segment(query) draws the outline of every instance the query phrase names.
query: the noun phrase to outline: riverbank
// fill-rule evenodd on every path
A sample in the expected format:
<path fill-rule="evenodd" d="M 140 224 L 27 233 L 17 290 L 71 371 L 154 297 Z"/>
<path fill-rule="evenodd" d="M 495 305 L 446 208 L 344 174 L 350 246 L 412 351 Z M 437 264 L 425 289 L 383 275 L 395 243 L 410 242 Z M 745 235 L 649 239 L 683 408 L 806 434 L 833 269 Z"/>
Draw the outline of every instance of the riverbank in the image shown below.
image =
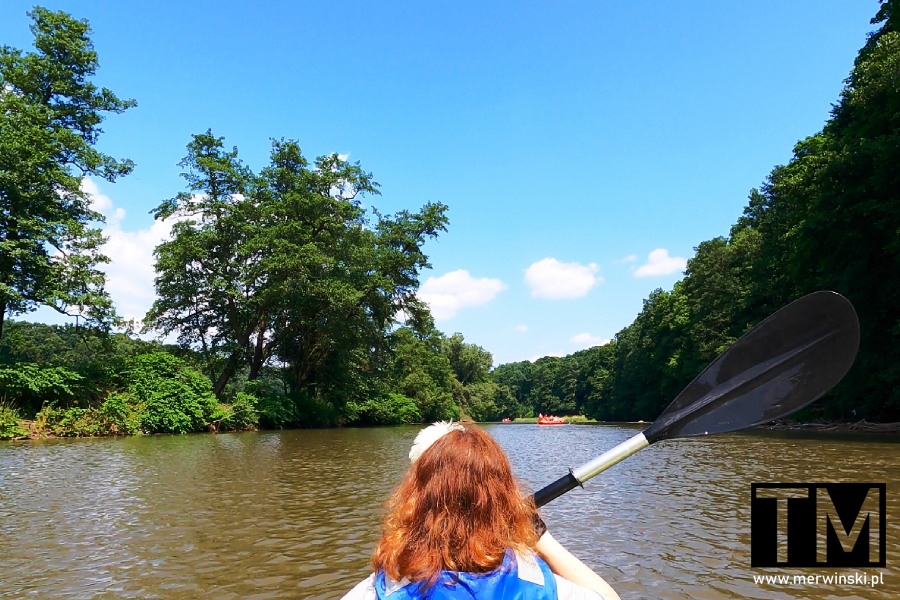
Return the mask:
<path fill-rule="evenodd" d="M 871 433 L 900 434 L 900 422 L 888 423 L 881 423 L 869 422 L 863 419 L 855 422 L 824 422 L 796 423 L 788 421 L 779 421 L 756 427 L 755 429 L 774 431 L 828 433 Z"/>
<path fill-rule="evenodd" d="M 878 423 L 862 420 L 854 422 L 819 422 L 799 423 L 787 421 L 778 421 L 750 428 L 751 431 L 761 431 L 836 434 L 873 434 L 900 435 L 900 422 L 888 423 Z M 105 437 L 128 436 L 125 432 L 83 433 L 79 434 L 72 432 L 61 435 L 39 422 L 26 420 L 22 420 L 18 422 L 19 429 L 18 435 L 4 437 L 0 437 L 2 441 L 50 439 L 61 437 Z M 582 415 L 564 417 L 567 423 L 574 424 L 633 425 L 647 427 L 651 421 L 597 421 Z M 489 422 L 493 424 L 537 424 L 537 417 L 522 417 L 509 422 Z M 218 429 L 210 427 L 209 432 L 216 433 Z"/>
<path fill-rule="evenodd" d="M 863 419 L 855 422 L 809 422 L 803 423 L 784 420 L 757 426 L 751 429 L 761 431 L 796 432 L 828 433 L 845 434 L 850 433 L 879 434 L 877 433 L 900 435 L 900 422 L 886 423 L 869 422 Z M 569 423 L 586 424 L 627 425 L 649 425 L 652 421 L 597 421 L 584 416 L 571 416 L 563 418 Z M 534 417 L 528 418 L 517 418 L 509 423 L 515 424 L 536 424 L 538 419 Z"/>

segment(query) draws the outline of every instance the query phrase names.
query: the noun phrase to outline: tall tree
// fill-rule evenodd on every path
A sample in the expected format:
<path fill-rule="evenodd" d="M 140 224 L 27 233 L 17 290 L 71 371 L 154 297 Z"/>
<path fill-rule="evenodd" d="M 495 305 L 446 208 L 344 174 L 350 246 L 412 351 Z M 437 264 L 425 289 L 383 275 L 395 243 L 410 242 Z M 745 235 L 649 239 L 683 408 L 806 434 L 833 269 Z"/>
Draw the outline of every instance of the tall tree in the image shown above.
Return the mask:
<path fill-rule="evenodd" d="M 486 381 L 493 362 L 492 354 L 476 344 L 465 343 L 463 334 L 458 332 L 444 340 L 443 348 L 458 381 L 463 385 L 467 385 Z"/>
<path fill-rule="evenodd" d="M 421 245 L 446 227 L 445 205 L 429 203 L 418 212 L 370 218 L 357 196 L 378 193 L 378 185 L 358 164 L 350 164 L 334 155 L 320 157 L 310 165 L 295 141 L 273 141 L 270 165 L 255 176 L 237 158 L 237 150 L 225 151 L 223 142 L 209 131 L 193 138 L 183 162 L 188 190 L 161 204 L 155 211 L 157 218 L 179 217 L 171 239 L 157 247 L 157 299 L 147 318 L 149 325 L 166 333 L 178 333 L 180 343 L 203 352 L 218 395 L 239 368 L 248 367 L 251 381 L 273 357 L 283 365 L 291 391 L 305 390 L 314 395 L 347 398 L 336 391 L 355 387 L 360 372 L 378 370 L 379 355 L 387 349 L 387 335 L 402 310 L 416 317 L 425 309 L 416 296 L 419 271 L 429 266 Z"/>
<path fill-rule="evenodd" d="M 575 354 L 571 358 L 578 360 L 580 366 L 579 393 L 577 400 L 578 410 L 591 417 L 600 420 L 611 420 L 613 416 L 612 387 L 616 345 L 613 341 L 601 346 L 593 347 Z"/>
<path fill-rule="evenodd" d="M 432 326 L 419 331 L 404 325 L 391 334 L 392 358 L 389 386 L 415 401 L 419 409 L 420 416 L 426 421 L 433 421 L 459 416 L 453 404 L 454 388 L 459 385 L 453 378 L 453 370 L 446 354 L 442 352 L 443 336 Z"/>
<path fill-rule="evenodd" d="M 617 334 L 615 372 L 613 384 L 613 406 L 614 419 L 653 419 L 677 395 L 684 383 L 681 381 L 680 356 L 683 351 L 686 318 L 684 296 L 680 282 L 670 293 L 657 288 L 644 302 L 643 309 L 634 322 Z"/>
<path fill-rule="evenodd" d="M 158 297 L 145 320 L 148 325 L 166 334 L 177 333 L 180 346 L 197 349 L 204 360 L 206 373 L 215 383 L 215 390 L 218 395 L 238 368 L 247 362 L 253 335 L 258 329 L 257 291 L 260 283 L 258 275 L 261 253 L 248 248 L 256 210 L 254 203 L 243 201 L 252 183 L 252 174 L 238 159 L 237 149 L 225 150 L 222 139 L 209 132 L 195 135 L 187 147 L 187 156 L 178 164 L 184 169 L 182 176 L 187 183 L 187 190 L 162 203 L 153 213 L 157 219 L 180 218 L 172 227 L 172 238 L 156 247 L 156 288 Z"/>
<path fill-rule="evenodd" d="M 790 163 L 775 167 L 760 188 L 752 191 L 744 213 L 728 235 L 701 243 L 687 266 L 686 277 L 669 292 L 654 291 L 633 323 L 617 334 L 615 344 L 603 358 L 579 370 L 577 403 L 584 402 L 590 415 L 618 419 L 653 419 L 701 369 L 750 328 L 784 304 L 808 292 L 828 288 L 847 295 L 860 316 L 861 344 L 854 368 L 823 404 L 815 408 L 827 417 L 900 421 L 900 317 L 895 307 L 900 286 L 900 121 L 900 0 L 883 0 L 873 23 L 882 25 L 866 39 L 830 119 L 821 131 L 797 143 Z M 549 399 L 567 398 L 565 383 L 573 378 L 563 370 L 516 364 L 498 366 L 492 377 L 513 393 L 540 407 Z"/>
<path fill-rule="evenodd" d="M 512 399 L 517 406 L 523 409 L 516 412 L 514 416 L 529 416 L 532 412 L 532 393 L 535 383 L 535 365 L 529 361 L 520 361 L 522 362 L 501 364 L 491 372 L 491 380 L 498 384 Z"/>
<path fill-rule="evenodd" d="M 120 113 L 135 105 L 134 100 L 121 100 L 106 88 L 99 88 L 90 81 L 98 65 L 87 21 L 78 20 L 65 13 L 37 7 L 31 13 L 35 52 L 26 53 L 4 45 L 0 50 L 0 336 L 5 317 L 25 314 L 44 304 L 65 314 L 83 316 L 89 324 L 109 326 L 115 315 L 104 286 L 105 278 L 98 265 L 109 260 L 99 252 L 104 239 L 95 225 L 104 218 L 90 207 L 90 199 L 81 189 L 82 177 L 95 176 L 111 181 L 132 171 L 132 161 L 114 159 L 95 149 L 104 113 Z"/>

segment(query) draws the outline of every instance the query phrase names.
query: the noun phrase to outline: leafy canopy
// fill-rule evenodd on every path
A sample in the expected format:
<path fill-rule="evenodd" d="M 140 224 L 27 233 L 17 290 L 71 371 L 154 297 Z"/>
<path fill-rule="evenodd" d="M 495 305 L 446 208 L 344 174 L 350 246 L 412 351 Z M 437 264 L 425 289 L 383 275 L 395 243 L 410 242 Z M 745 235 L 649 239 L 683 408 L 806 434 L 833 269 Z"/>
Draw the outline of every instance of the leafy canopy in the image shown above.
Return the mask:
<path fill-rule="evenodd" d="M 104 218 L 90 207 L 90 199 L 81 188 L 82 177 L 95 176 L 111 181 L 132 171 L 132 161 L 114 159 L 95 149 L 104 113 L 120 113 L 135 105 L 134 100 L 122 100 L 105 88 L 99 88 L 90 81 L 98 65 L 87 21 L 74 19 L 67 14 L 36 7 L 31 15 L 35 51 L 27 53 L 8 46 L 0 47 L 0 336 L 5 316 L 27 313 L 45 304 L 63 313 L 85 317 L 90 324 L 108 325 L 115 319 L 111 302 L 104 289 L 105 278 L 98 265 L 109 260 L 99 252 L 104 239 L 95 225 Z"/>

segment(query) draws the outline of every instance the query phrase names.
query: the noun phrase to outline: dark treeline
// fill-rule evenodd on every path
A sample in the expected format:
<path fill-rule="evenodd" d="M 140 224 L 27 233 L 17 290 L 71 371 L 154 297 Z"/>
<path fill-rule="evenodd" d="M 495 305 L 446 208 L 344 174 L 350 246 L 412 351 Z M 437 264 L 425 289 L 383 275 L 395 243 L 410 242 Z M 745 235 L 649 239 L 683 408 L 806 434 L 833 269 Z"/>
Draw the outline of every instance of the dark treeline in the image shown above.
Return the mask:
<path fill-rule="evenodd" d="M 900 34 L 897 30 L 899 0 L 883 0 L 873 23 L 881 26 L 867 39 L 823 130 L 796 144 L 791 162 L 773 169 L 759 189 L 751 190 L 747 207 L 727 235 L 700 243 L 681 280 L 671 291 L 653 291 L 637 318 L 608 344 L 564 357 L 501 365 L 493 370 L 490 352 L 437 330 L 426 305 L 417 298 L 420 272 L 430 266 L 423 247 L 448 227 L 447 207 L 436 202 L 389 216 L 363 207 L 360 198 L 380 194 L 373 175 L 333 154 L 308 160 L 295 140 L 274 140 L 269 162 L 256 172 L 210 130 L 192 137 L 182 163 L 185 189 L 153 210 L 157 219 L 175 219 L 171 238 L 156 248 L 157 300 L 143 322 L 147 329 L 178 341 L 170 346 L 142 341 L 131 333 L 111 333 L 122 325 L 103 286 L 100 220 L 78 183 L 85 174 L 112 180 L 131 171 L 131 161 L 113 159 L 93 149 L 104 113 L 119 113 L 135 105 L 89 83 L 97 64 L 86 22 L 37 7 L 33 13 L 36 53 L 0 48 L 0 351 L 0 438 L 23 435 L 22 417 L 37 431 L 68 435 L 417 422 L 464 417 L 486 420 L 546 413 L 581 414 L 604 420 L 652 420 L 701 369 L 755 324 L 791 300 L 814 290 L 831 289 L 849 297 L 859 314 L 863 334 L 859 358 L 845 381 L 803 418 L 900 420 L 899 319 L 894 308 L 900 259 Z M 8 320 L 42 305 L 82 318 L 82 326 L 50 326 Z"/>

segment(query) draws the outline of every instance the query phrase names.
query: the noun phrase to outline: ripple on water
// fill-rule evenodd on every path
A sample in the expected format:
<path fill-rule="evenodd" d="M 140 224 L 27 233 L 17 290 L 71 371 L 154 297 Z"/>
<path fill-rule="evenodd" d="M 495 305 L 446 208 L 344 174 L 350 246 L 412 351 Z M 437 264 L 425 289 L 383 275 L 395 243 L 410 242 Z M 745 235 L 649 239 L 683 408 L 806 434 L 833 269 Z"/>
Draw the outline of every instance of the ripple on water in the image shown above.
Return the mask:
<path fill-rule="evenodd" d="M 338 598 L 366 575 L 371 552 L 378 535 L 382 503 L 407 466 L 407 451 L 418 428 L 387 428 L 85 440 L 65 440 L 0 446 L 0 598 L 40 597 L 193 598 Z M 894 569 L 900 540 L 900 501 L 891 491 L 900 480 L 900 444 L 762 435 L 732 435 L 661 443 L 639 453 L 544 508 L 544 517 L 555 536 L 612 583 L 624 598 L 835 598 L 855 594 L 861 598 L 892 598 L 900 594 L 900 579 Z M 749 494 L 751 481 L 887 481 L 889 560 L 882 589 L 782 588 L 755 585 L 749 563 Z M 636 433 L 638 428 L 603 426 L 538 427 L 525 425 L 487 426 L 508 452 L 517 476 L 535 490 Z"/>

